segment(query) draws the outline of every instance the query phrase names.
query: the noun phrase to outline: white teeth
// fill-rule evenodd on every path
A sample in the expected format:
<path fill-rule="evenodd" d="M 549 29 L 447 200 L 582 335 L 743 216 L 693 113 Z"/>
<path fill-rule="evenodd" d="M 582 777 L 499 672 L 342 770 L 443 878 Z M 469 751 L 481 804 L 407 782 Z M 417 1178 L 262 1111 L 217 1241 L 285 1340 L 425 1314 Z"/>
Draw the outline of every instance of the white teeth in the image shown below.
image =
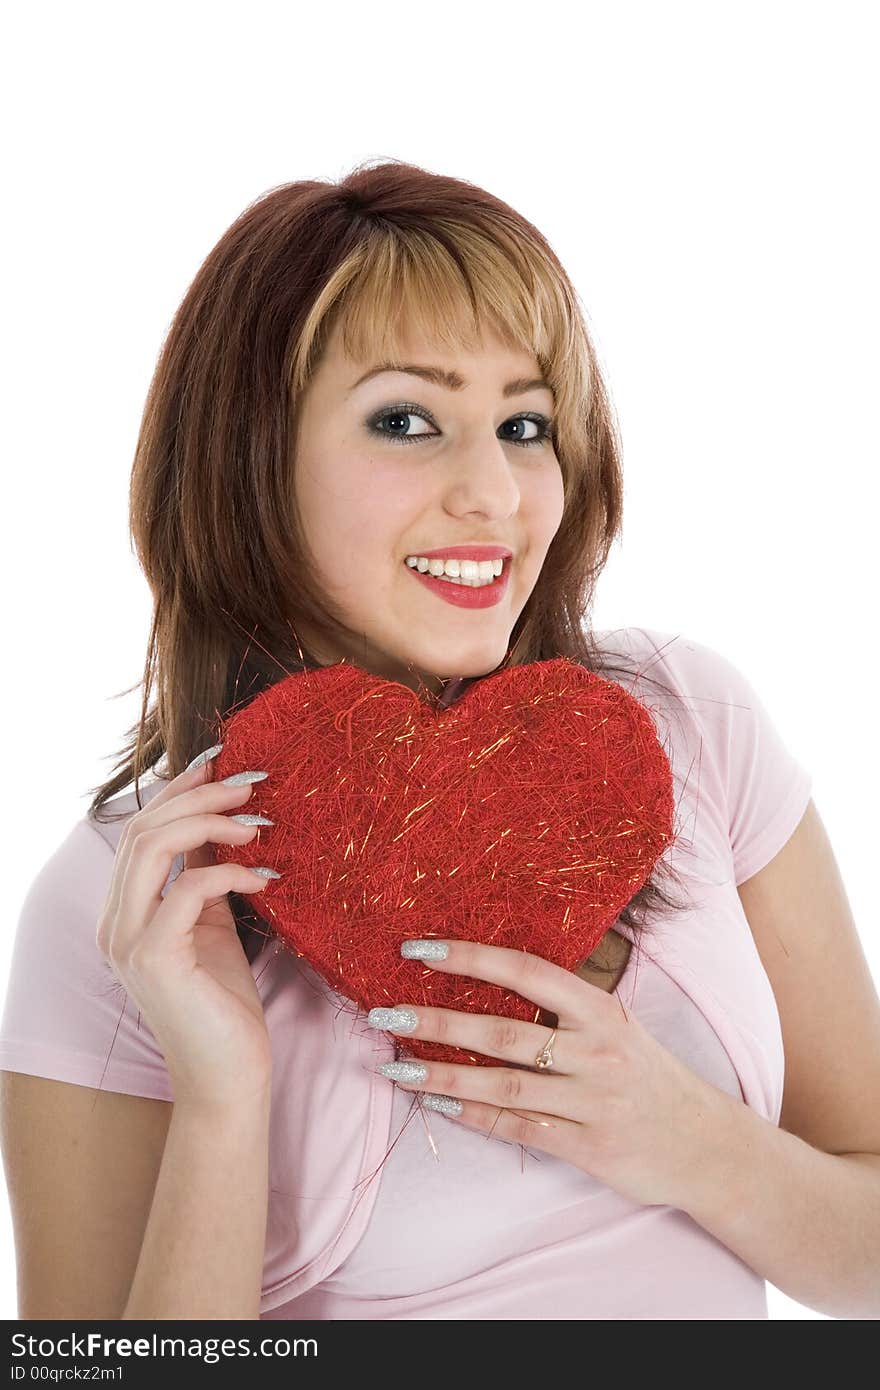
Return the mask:
<path fill-rule="evenodd" d="M 429 572 L 432 576 L 473 586 L 480 586 L 490 583 L 502 573 L 503 559 L 479 561 L 451 558 L 444 560 L 438 557 L 431 558 L 415 556 L 407 556 L 405 563 L 411 568 L 415 568 L 421 573 Z"/>

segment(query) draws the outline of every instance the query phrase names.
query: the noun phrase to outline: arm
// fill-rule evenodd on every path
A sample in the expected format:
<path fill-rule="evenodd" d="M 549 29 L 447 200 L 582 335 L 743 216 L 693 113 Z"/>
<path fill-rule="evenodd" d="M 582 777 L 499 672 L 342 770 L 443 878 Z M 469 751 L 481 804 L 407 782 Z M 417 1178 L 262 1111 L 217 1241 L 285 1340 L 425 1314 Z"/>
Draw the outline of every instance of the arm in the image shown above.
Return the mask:
<path fill-rule="evenodd" d="M 268 1201 L 269 1086 L 235 1106 L 205 1109 L 185 1103 L 175 1104 L 143 1243 L 123 1318 L 144 1320 L 185 1319 L 259 1319 Z"/>
<path fill-rule="evenodd" d="M 18 1317 L 23 1320 L 119 1320 L 137 1264 L 173 1108 L 169 1102 L 4 1069 L 0 1071 L 0 1136 L 15 1247 Z"/>
<path fill-rule="evenodd" d="M 738 886 L 743 907 L 777 1003 L 785 1052 L 785 1086 L 779 1128 L 722 1092 L 717 1092 L 716 1127 L 691 1171 L 691 1189 L 679 1204 L 696 1221 L 787 1295 L 825 1314 L 838 1317 L 880 1318 L 880 1005 L 827 834 L 812 800 L 795 832 L 770 864 Z"/>
<path fill-rule="evenodd" d="M 156 1038 L 132 999 L 120 1007 L 118 977 L 96 948 L 95 925 L 102 915 L 115 862 L 113 846 L 83 817 L 37 875 L 22 906 L 0 1036 L 0 1138 L 15 1238 L 20 1319 L 87 1320 L 141 1316 L 250 1318 L 258 1316 L 268 1187 L 268 1097 L 271 1068 L 246 1070 L 251 1086 L 229 1077 L 229 1094 L 197 1109 L 175 1100 L 175 1083 Z"/>
<path fill-rule="evenodd" d="M 268 1087 L 223 1110 L 212 1111 L 4 1070 L 0 1072 L 0 1136 L 15 1242 L 20 1320 L 160 1319 L 256 1319 L 259 1315 L 268 1191 Z"/>
<path fill-rule="evenodd" d="M 880 1318 L 880 1154 L 827 1154 L 769 1122 L 748 1107 L 719 1091 L 711 1151 L 698 1156 L 692 1189 L 680 1206 L 700 1225 L 785 1294 L 808 1307 L 834 1318 Z"/>

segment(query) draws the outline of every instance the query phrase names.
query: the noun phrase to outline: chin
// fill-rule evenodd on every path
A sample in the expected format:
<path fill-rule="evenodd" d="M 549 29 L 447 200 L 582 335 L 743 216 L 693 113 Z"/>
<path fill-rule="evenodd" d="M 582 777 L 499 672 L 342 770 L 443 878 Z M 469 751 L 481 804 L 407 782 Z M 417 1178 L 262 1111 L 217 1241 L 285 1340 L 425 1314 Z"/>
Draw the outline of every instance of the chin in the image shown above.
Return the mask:
<path fill-rule="evenodd" d="M 457 678 L 471 679 L 487 675 L 495 671 L 504 660 L 507 654 L 509 643 L 505 642 L 500 650 L 485 653 L 450 661 L 450 654 L 447 646 L 444 659 L 435 663 L 419 663 L 419 669 L 432 671 L 442 680 Z"/>

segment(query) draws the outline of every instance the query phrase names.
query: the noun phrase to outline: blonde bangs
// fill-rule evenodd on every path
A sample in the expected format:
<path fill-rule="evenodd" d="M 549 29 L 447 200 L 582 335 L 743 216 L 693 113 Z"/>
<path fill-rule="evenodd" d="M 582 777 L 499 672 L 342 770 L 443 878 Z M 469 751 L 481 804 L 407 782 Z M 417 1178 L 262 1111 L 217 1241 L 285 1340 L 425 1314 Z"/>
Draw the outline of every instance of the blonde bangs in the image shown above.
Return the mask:
<path fill-rule="evenodd" d="M 404 362 L 404 342 L 413 331 L 450 351 L 478 351 L 483 330 L 492 329 L 509 347 L 533 354 L 555 393 L 557 444 L 583 436 L 589 384 L 589 342 L 570 289 L 538 247 L 494 225 L 485 232 L 468 225 L 435 218 L 430 232 L 419 228 L 376 228 L 340 266 L 316 299 L 303 330 L 290 376 L 294 399 L 306 387 L 334 326 L 339 322 L 343 351 L 357 363 Z"/>

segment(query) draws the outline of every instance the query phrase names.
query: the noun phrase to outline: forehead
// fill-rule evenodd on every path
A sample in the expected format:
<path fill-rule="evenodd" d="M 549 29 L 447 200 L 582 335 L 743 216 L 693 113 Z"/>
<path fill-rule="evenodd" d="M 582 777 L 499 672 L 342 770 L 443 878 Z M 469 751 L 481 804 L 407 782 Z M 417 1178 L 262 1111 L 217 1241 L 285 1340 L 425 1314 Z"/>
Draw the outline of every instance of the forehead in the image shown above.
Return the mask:
<path fill-rule="evenodd" d="M 351 356 L 345 351 L 341 324 L 337 322 L 329 336 L 321 366 L 338 381 L 344 381 L 346 389 L 351 389 L 364 374 L 381 366 L 391 369 L 415 364 L 426 367 L 436 367 L 451 375 L 451 385 L 459 390 L 466 389 L 469 384 L 486 378 L 504 380 L 519 373 L 533 377 L 541 377 L 541 371 L 535 354 L 500 334 L 493 326 L 484 326 L 478 336 L 466 335 L 451 348 L 430 333 L 409 325 L 366 350 L 363 356 Z"/>

